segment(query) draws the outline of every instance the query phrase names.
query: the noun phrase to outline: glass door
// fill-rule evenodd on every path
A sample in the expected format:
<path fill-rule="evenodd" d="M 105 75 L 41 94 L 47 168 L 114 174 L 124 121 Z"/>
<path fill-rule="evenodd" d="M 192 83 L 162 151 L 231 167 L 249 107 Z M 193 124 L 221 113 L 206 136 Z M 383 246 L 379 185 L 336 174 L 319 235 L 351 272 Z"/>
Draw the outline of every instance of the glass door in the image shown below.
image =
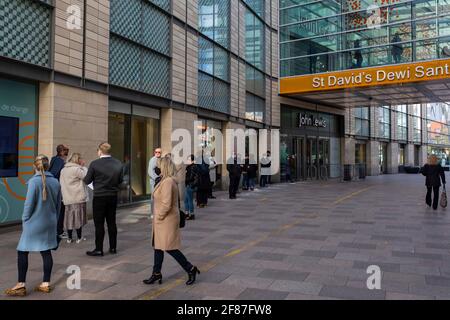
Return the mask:
<path fill-rule="evenodd" d="M 330 167 L 329 168 L 330 162 L 330 141 L 327 139 L 319 139 L 318 144 L 318 155 L 317 153 L 318 161 L 318 166 L 319 178 L 326 179 L 330 178 L 329 177 Z"/>
<path fill-rule="evenodd" d="M 121 113 L 109 112 L 108 138 L 112 148 L 111 153 L 113 157 L 119 160 L 123 163 L 123 169 L 124 181 L 128 187 L 120 191 L 118 195 L 118 204 L 126 204 L 131 202 L 130 196 L 131 162 L 131 155 L 130 145 L 128 142 L 128 138 L 130 133 L 131 121 L 131 116 Z"/>
<path fill-rule="evenodd" d="M 305 150 L 304 152 L 305 144 L 305 139 L 302 137 L 298 137 L 294 139 L 294 143 L 293 154 L 291 155 L 293 158 L 291 161 L 292 165 L 293 163 L 292 176 L 297 180 L 305 180 L 306 178 L 305 167 Z"/>
<path fill-rule="evenodd" d="M 317 147 L 318 139 L 316 138 L 307 138 L 306 147 L 306 170 L 307 174 L 306 174 L 308 179 L 317 179 L 318 177 L 318 145 Z"/>

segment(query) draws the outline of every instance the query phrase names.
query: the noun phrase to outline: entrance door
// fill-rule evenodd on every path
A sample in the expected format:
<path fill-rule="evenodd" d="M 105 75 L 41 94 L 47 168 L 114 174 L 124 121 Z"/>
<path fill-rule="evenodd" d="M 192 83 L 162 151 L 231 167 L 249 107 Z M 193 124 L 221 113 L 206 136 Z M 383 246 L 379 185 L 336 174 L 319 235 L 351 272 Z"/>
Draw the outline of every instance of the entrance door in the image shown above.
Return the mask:
<path fill-rule="evenodd" d="M 318 144 L 318 155 L 317 153 L 318 161 L 318 170 L 319 178 L 324 179 L 328 179 L 330 176 L 330 141 L 327 139 L 319 139 Z"/>
<path fill-rule="evenodd" d="M 298 180 L 304 180 L 305 178 L 305 158 L 304 154 L 305 154 L 304 150 L 305 146 L 305 139 L 302 137 L 298 137 L 294 139 L 293 153 L 295 156 L 295 165 L 294 172 L 291 173 L 293 177 L 297 179 Z"/>
<path fill-rule="evenodd" d="M 317 143 L 318 145 L 318 139 L 316 138 L 307 138 L 306 149 L 306 175 L 307 179 L 318 179 L 318 148 Z"/>

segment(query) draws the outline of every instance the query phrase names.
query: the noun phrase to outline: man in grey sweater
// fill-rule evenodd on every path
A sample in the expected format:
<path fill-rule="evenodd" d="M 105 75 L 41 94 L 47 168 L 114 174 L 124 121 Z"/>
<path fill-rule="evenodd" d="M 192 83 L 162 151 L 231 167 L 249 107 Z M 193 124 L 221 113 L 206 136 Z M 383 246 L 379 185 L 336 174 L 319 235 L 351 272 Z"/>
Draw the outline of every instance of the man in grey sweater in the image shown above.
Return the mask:
<path fill-rule="evenodd" d="M 96 246 L 93 251 L 88 251 L 86 255 L 93 256 L 103 256 L 103 245 L 105 233 L 104 224 L 107 223 L 110 248 L 109 252 L 116 255 L 117 243 L 116 208 L 117 208 L 117 195 L 120 189 L 120 186 L 123 181 L 123 166 L 121 162 L 111 156 L 111 145 L 105 142 L 98 146 L 98 154 L 99 158 L 91 163 L 84 181 L 88 185 L 92 183 L 94 187 L 93 210 L 93 215 L 95 227 L 95 242 Z"/>

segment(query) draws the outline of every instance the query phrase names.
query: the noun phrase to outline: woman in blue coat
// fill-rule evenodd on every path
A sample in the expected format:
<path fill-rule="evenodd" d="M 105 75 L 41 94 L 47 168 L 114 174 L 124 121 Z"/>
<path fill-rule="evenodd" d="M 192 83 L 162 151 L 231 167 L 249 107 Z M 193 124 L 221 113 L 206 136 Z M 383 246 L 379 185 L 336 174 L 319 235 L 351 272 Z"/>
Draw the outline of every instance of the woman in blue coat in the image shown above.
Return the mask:
<path fill-rule="evenodd" d="M 28 187 L 27 194 L 22 219 L 23 231 L 17 248 L 18 254 L 18 282 L 16 286 L 5 291 L 5 294 L 12 296 L 24 296 L 27 294 L 25 285 L 28 266 L 28 256 L 29 252 L 40 252 L 42 256 L 44 268 L 44 272 L 43 283 L 34 290 L 46 293 L 51 292 L 50 280 L 53 263 L 51 251 L 57 248 L 57 223 L 61 202 L 61 192 L 60 185 L 56 178 L 48 171 L 49 167 L 49 161 L 46 156 L 40 155 L 35 159 L 34 166 L 36 173 L 27 183 Z"/>

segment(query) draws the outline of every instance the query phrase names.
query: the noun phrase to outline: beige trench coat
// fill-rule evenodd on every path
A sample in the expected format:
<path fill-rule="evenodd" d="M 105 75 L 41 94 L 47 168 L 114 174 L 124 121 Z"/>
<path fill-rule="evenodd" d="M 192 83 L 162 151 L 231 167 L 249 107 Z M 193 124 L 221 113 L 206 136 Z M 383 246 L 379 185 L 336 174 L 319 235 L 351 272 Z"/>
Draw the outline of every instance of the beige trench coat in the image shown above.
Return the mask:
<path fill-rule="evenodd" d="M 152 228 L 152 243 L 155 249 L 166 251 L 181 249 L 181 235 L 179 226 L 180 220 L 178 202 L 178 187 L 175 178 L 167 178 L 160 181 L 153 193 L 154 209 L 154 214 Z"/>

